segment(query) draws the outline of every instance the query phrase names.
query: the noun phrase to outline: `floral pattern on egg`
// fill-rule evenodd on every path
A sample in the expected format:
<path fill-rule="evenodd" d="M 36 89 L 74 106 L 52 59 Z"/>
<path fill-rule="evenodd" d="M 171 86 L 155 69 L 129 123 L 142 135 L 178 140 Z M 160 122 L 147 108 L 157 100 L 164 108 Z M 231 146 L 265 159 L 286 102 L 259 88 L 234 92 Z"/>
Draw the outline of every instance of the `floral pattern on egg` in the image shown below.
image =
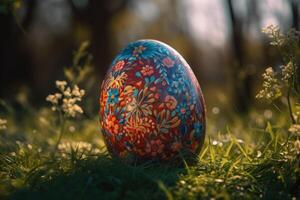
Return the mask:
<path fill-rule="evenodd" d="M 188 152 L 192 154 L 197 154 L 200 150 L 205 137 L 205 105 L 202 92 L 196 77 L 187 63 L 173 48 L 161 42 L 153 40 L 140 40 L 130 44 L 118 54 L 107 73 L 101 87 L 100 102 L 100 120 L 102 133 L 109 152 L 114 156 L 121 158 L 134 157 L 140 159 L 150 159 L 169 160 L 179 155 L 179 152 Z"/>

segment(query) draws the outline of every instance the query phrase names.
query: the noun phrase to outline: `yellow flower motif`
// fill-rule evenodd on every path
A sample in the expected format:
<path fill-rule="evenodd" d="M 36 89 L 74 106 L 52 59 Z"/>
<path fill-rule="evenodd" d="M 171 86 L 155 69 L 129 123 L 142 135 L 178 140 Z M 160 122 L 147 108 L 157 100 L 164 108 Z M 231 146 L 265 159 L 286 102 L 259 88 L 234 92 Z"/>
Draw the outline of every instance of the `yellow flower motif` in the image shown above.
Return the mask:
<path fill-rule="evenodd" d="M 114 88 L 118 88 L 122 87 L 124 83 L 127 78 L 127 74 L 124 72 L 121 73 L 121 74 L 116 77 L 115 78 L 112 74 L 112 72 L 109 76 L 105 84 L 106 86 L 107 87 L 103 87 L 107 89 Z"/>

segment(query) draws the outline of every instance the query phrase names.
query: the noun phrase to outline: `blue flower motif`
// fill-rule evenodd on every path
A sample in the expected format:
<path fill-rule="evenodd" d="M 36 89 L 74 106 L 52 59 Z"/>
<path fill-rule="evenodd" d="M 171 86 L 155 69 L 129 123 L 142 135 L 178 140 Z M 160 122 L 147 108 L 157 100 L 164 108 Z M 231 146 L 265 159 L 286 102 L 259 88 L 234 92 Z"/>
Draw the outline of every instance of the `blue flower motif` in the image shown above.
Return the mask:
<path fill-rule="evenodd" d="M 119 90 L 117 89 L 110 89 L 108 92 L 108 104 L 115 104 L 119 102 Z"/>
<path fill-rule="evenodd" d="M 159 57 L 163 57 L 169 54 L 168 50 L 160 45 L 155 41 L 147 40 L 140 40 L 138 41 L 130 43 L 125 49 L 122 50 L 122 51 L 117 57 L 114 62 L 116 62 L 120 60 L 124 60 L 125 59 L 134 61 L 135 60 L 139 58 L 143 58 L 145 59 Z"/>
<path fill-rule="evenodd" d="M 188 118 L 191 113 L 189 108 L 187 104 L 185 103 L 182 103 L 178 104 L 176 108 L 176 112 L 177 112 L 180 118 L 183 122 L 185 122 L 187 118 Z"/>
<path fill-rule="evenodd" d="M 168 92 L 172 93 L 173 94 L 180 94 L 188 90 L 186 89 L 191 87 L 189 87 L 189 82 L 187 78 L 186 79 L 186 74 L 182 66 L 180 65 L 179 64 L 177 68 L 176 66 L 176 70 L 175 72 L 170 74 L 169 83 L 170 83 L 170 87 L 168 88 Z"/>
<path fill-rule="evenodd" d="M 202 134 L 203 129 L 203 125 L 199 122 L 195 122 L 197 123 L 194 123 L 194 131 L 195 129 L 194 136 L 195 138 L 200 139 Z"/>

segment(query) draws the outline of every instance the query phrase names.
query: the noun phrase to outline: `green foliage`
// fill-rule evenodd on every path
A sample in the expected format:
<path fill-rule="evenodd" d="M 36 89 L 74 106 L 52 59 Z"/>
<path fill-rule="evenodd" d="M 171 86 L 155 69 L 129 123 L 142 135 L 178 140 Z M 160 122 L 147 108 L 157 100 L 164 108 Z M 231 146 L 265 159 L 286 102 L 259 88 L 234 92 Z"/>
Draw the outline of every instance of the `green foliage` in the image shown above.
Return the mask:
<path fill-rule="evenodd" d="M 295 119 L 291 99 L 294 96 L 296 99 L 296 103 L 300 103 L 300 38 L 300 32 L 294 29 L 290 29 L 286 34 L 281 33 L 280 29 L 276 26 L 271 25 L 263 29 L 263 31 L 271 40 L 270 44 L 276 47 L 279 51 L 284 64 L 280 68 L 280 73 L 275 73 L 271 67 L 267 68 L 265 73 L 263 75 L 264 81 L 263 85 L 262 90 L 258 93 L 257 98 L 264 98 L 273 101 L 282 95 L 286 96 L 288 103 L 288 108 L 290 112 L 290 117 L 293 124 L 297 124 L 297 119 Z"/>
<path fill-rule="evenodd" d="M 111 158 L 101 144 L 94 142 L 92 149 L 102 149 L 98 151 L 82 151 L 80 146 L 73 148 L 66 152 L 62 147 L 56 155 L 51 154 L 50 148 L 44 145 L 41 140 L 33 145 L 21 141 L 9 146 L 2 146 L 3 150 L 0 156 L 0 198 L 19 199 L 93 199 L 97 197 L 104 199 L 194 199 L 208 199 L 212 198 L 219 199 L 289 199 L 300 194 L 296 182 L 300 177 L 300 159 L 294 145 L 293 141 L 288 138 L 285 130 L 272 127 L 268 122 L 266 129 L 255 131 L 251 129 L 241 130 L 244 135 L 237 136 L 229 130 L 224 134 L 212 137 L 205 144 L 197 162 L 193 165 L 181 164 L 148 163 L 136 165 L 127 165 Z M 86 141 L 89 137 L 83 128 L 79 138 Z M 86 124 L 87 128 L 96 121 L 92 121 Z M 74 140 L 71 134 L 67 140 Z M 95 134 L 94 130 L 89 134 Z"/>
<path fill-rule="evenodd" d="M 90 65 L 90 57 L 86 50 L 88 43 L 83 43 L 74 56 L 72 67 L 65 69 L 65 74 L 73 89 L 69 87 L 66 81 L 57 81 L 56 85 L 60 92 L 48 96 L 47 100 L 52 104 L 52 110 L 61 110 L 60 114 L 52 112 L 50 108 L 42 108 L 37 110 L 28 104 L 24 104 L 25 116 L 17 113 L 10 104 L 0 101 L 0 105 L 6 108 L 7 112 L 6 119 L 1 121 L 2 129 L 0 133 L 0 199 L 145 199 L 290 199 L 295 197 L 299 198 L 300 162 L 300 141 L 297 134 L 300 126 L 291 127 L 296 134 L 288 134 L 287 117 L 284 113 L 271 119 L 262 118 L 263 129 L 251 127 L 261 114 L 257 113 L 251 118 L 237 116 L 226 130 L 218 133 L 208 131 L 208 137 L 198 158 L 193 164 L 189 164 L 184 160 L 180 163 L 149 163 L 128 165 L 111 157 L 107 152 L 99 131 L 98 117 L 79 119 L 73 118 L 71 114 L 75 105 L 69 102 L 67 98 L 76 98 L 73 103 L 83 96 L 76 84 L 83 82 L 90 70 L 85 71 Z M 295 104 L 294 114 L 298 124 L 300 117 L 300 104 Z M 70 112 L 69 120 L 63 117 L 63 112 Z M 208 127 L 213 127 L 217 124 L 210 119 Z M 273 70 L 266 77 L 274 79 Z M 268 120 L 276 123 L 276 127 L 271 124 Z M 56 150 L 53 154 L 53 145 Z"/>
<path fill-rule="evenodd" d="M 68 81 L 75 85 L 76 84 L 78 84 L 86 80 L 91 73 L 92 71 L 92 63 L 91 65 L 92 58 L 91 54 L 89 54 L 87 50 L 89 46 L 89 42 L 86 41 L 81 44 L 77 51 L 76 50 L 73 57 L 72 66 L 70 67 L 68 67 L 64 69 L 64 74 Z"/>

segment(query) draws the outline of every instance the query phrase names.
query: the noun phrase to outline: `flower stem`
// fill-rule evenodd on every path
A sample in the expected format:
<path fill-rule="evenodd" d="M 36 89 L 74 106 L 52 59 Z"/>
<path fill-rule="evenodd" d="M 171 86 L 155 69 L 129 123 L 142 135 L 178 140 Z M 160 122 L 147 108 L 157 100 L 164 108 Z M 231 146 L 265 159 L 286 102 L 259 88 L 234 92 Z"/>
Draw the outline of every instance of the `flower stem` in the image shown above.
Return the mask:
<path fill-rule="evenodd" d="M 60 127 L 58 131 L 58 139 L 55 145 L 54 152 L 55 154 L 58 148 L 59 143 L 60 144 L 64 131 L 65 127 L 65 120 L 63 115 L 61 111 L 59 113 L 59 119 Z"/>
<path fill-rule="evenodd" d="M 289 87 L 287 94 L 287 98 L 289 111 L 290 116 L 292 123 L 292 124 L 296 124 L 296 121 L 293 115 L 292 106 L 291 107 L 290 93 L 291 88 Z"/>

